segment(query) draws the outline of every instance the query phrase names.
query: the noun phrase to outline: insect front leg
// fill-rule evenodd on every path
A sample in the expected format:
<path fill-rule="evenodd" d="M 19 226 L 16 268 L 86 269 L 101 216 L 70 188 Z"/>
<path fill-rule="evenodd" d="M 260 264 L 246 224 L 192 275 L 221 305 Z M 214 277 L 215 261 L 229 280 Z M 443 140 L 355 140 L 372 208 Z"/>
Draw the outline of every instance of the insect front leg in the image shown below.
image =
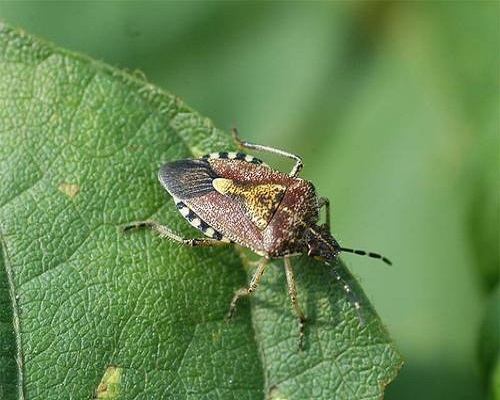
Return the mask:
<path fill-rule="evenodd" d="M 285 270 L 288 288 L 288 291 L 292 305 L 295 311 L 299 328 L 299 336 L 298 349 L 300 352 L 303 348 L 303 346 L 305 327 L 305 316 L 298 303 L 297 292 L 293 270 L 291 264 L 290 257 L 285 257 L 284 260 Z"/>
<path fill-rule="evenodd" d="M 263 257 L 258 264 L 257 269 L 252 278 L 248 287 L 249 288 L 242 288 L 236 291 L 234 296 L 230 304 L 230 307 L 226 317 L 227 321 L 231 320 L 236 310 L 236 306 L 238 301 L 240 297 L 245 296 L 251 296 L 252 294 L 257 288 L 268 264 L 270 259 Z"/>
<path fill-rule="evenodd" d="M 184 238 L 171 230 L 170 228 L 165 225 L 160 224 L 159 222 L 147 220 L 148 221 L 141 221 L 133 222 L 123 227 L 123 231 L 128 231 L 132 229 L 143 228 L 148 228 L 158 233 L 161 238 L 167 239 L 192 247 L 205 247 L 222 246 L 230 244 L 227 242 L 209 238 L 194 238 L 192 239 Z"/>
<path fill-rule="evenodd" d="M 331 231 L 330 228 L 330 201 L 329 199 L 324 197 L 320 197 L 318 200 L 318 208 L 321 209 L 324 205 L 325 209 L 325 224 L 329 232 Z"/>
<path fill-rule="evenodd" d="M 239 138 L 237 129 L 233 127 L 232 134 L 234 139 L 240 147 L 245 148 L 277 154 L 281 156 L 295 160 L 295 164 L 290 173 L 289 174 L 290 177 L 296 177 L 302 168 L 303 164 L 302 159 L 298 156 L 294 154 L 283 151 L 272 147 L 243 141 Z"/>

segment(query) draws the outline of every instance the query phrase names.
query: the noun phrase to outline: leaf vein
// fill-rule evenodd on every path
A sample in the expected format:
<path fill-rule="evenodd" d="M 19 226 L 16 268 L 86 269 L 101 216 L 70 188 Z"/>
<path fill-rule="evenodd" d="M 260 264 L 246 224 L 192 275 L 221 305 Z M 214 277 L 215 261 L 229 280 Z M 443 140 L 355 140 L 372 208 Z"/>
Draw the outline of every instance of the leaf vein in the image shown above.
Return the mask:
<path fill-rule="evenodd" d="M 19 313 L 17 301 L 17 296 L 15 291 L 14 274 L 11 265 L 9 264 L 9 260 L 7 248 L 1 226 L 0 224 L 0 256 L 2 256 L 7 277 L 12 308 L 13 316 L 13 327 L 15 335 L 16 345 L 16 362 L 18 370 L 18 396 L 19 400 L 24 400 L 24 361 L 22 351 L 22 343 L 21 334 Z"/>

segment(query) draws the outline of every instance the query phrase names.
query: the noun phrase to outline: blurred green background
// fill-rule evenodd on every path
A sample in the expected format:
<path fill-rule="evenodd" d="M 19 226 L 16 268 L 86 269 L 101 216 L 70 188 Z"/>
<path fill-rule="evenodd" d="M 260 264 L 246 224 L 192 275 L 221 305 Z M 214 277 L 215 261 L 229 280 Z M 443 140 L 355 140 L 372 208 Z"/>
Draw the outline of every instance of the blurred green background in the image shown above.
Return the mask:
<path fill-rule="evenodd" d="M 499 257 L 499 94 L 500 2 L 421 3 L 385 2 L 332 3 L 130 2 L 5 2 L 0 2 L 0 19 L 65 47 L 135 73 L 144 73 L 149 81 L 177 95 L 225 131 L 236 125 L 244 139 L 281 148 L 302 155 L 305 163 L 302 176 L 314 181 L 319 193 L 332 200 L 334 233 L 343 245 L 379 251 L 393 259 L 395 266 L 390 269 L 373 260 L 347 255 L 342 258 L 360 280 L 403 355 L 406 364 L 396 381 L 387 388 L 386 399 L 485 399 L 494 385 L 489 378 L 498 354 L 498 279 Z M 286 169 L 290 163 L 264 157 L 267 161 Z"/>

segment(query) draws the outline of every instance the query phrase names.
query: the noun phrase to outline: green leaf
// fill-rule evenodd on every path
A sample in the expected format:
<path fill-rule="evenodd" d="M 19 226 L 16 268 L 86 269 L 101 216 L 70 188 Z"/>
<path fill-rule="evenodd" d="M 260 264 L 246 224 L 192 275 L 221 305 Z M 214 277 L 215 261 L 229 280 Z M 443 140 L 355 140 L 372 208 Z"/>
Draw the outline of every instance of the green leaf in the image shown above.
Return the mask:
<path fill-rule="evenodd" d="M 161 161 L 199 156 L 203 153 L 236 147 L 230 137 L 171 95 L 160 90 L 141 79 L 48 44 L 2 25 L 0 29 L 0 168 L 2 187 L 0 194 L 0 297 L 3 302 L 0 324 L 0 397 L 7 399 L 90 398 L 217 398 L 221 399 L 300 398 L 379 399 L 402 363 L 375 311 L 342 265 L 337 266 L 362 300 L 365 325 L 361 326 L 350 302 L 326 266 L 303 257 L 294 262 L 299 290 L 299 301 L 307 316 L 306 350 L 297 354 L 297 324 L 289 303 L 281 262 L 271 265 L 253 299 L 241 302 L 232 324 L 223 322 L 234 290 L 246 285 L 245 258 L 233 249 L 189 249 L 161 239 L 144 230 L 124 234 L 119 227 L 131 221 L 152 218 L 187 236 L 196 236 L 157 183 L 156 174 Z"/>
<path fill-rule="evenodd" d="M 500 398 L 500 306 L 500 286 L 497 285 L 490 295 L 486 303 L 485 312 L 482 323 L 478 343 L 479 363 L 484 384 L 488 391 L 491 399 L 496 399 Z"/>

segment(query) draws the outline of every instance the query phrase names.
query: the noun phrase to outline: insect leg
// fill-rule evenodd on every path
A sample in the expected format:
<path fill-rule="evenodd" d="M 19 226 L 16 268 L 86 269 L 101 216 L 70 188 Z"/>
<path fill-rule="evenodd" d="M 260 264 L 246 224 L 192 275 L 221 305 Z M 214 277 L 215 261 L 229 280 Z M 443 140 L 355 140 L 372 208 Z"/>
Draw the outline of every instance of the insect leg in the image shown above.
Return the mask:
<path fill-rule="evenodd" d="M 290 259 L 290 257 L 285 257 L 284 260 L 285 270 L 288 287 L 288 291 L 292 305 L 294 309 L 296 314 L 299 327 L 299 338 L 298 349 L 300 352 L 303 348 L 304 335 L 305 327 L 305 318 L 303 313 L 298 303 L 297 292 L 294 275 Z"/>
<path fill-rule="evenodd" d="M 281 156 L 295 160 L 295 164 L 290 173 L 289 174 L 290 177 L 296 177 L 303 166 L 302 159 L 298 156 L 294 154 L 290 153 L 268 146 L 242 141 L 238 136 L 238 132 L 236 128 L 233 128 L 232 133 L 234 139 L 240 147 L 245 148 L 277 154 Z"/>
<path fill-rule="evenodd" d="M 230 307 L 225 320 L 231 320 L 235 312 L 237 303 L 240 297 L 245 296 L 250 296 L 256 290 L 263 275 L 267 265 L 270 259 L 263 257 L 258 264 L 257 269 L 252 278 L 248 287 L 249 288 L 241 288 L 235 292 L 234 296 L 230 304 Z"/>
<path fill-rule="evenodd" d="M 318 200 L 318 206 L 320 210 L 324 205 L 325 209 L 325 224 L 329 232 L 330 232 L 330 203 L 329 199 L 324 197 L 320 197 Z"/>
<path fill-rule="evenodd" d="M 168 239 L 188 246 L 195 247 L 202 247 L 221 246 L 229 244 L 228 242 L 218 240 L 209 238 L 196 238 L 190 239 L 184 238 L 172 231 L 170 228 L 155 221 L 151 221 L 143 221 L 133 222 L 123 227 L 123 231 L 127 231 L 132 229 L 141 228 L 148 228 L 154 231 L 159 234 L 161 238 Z"/>

